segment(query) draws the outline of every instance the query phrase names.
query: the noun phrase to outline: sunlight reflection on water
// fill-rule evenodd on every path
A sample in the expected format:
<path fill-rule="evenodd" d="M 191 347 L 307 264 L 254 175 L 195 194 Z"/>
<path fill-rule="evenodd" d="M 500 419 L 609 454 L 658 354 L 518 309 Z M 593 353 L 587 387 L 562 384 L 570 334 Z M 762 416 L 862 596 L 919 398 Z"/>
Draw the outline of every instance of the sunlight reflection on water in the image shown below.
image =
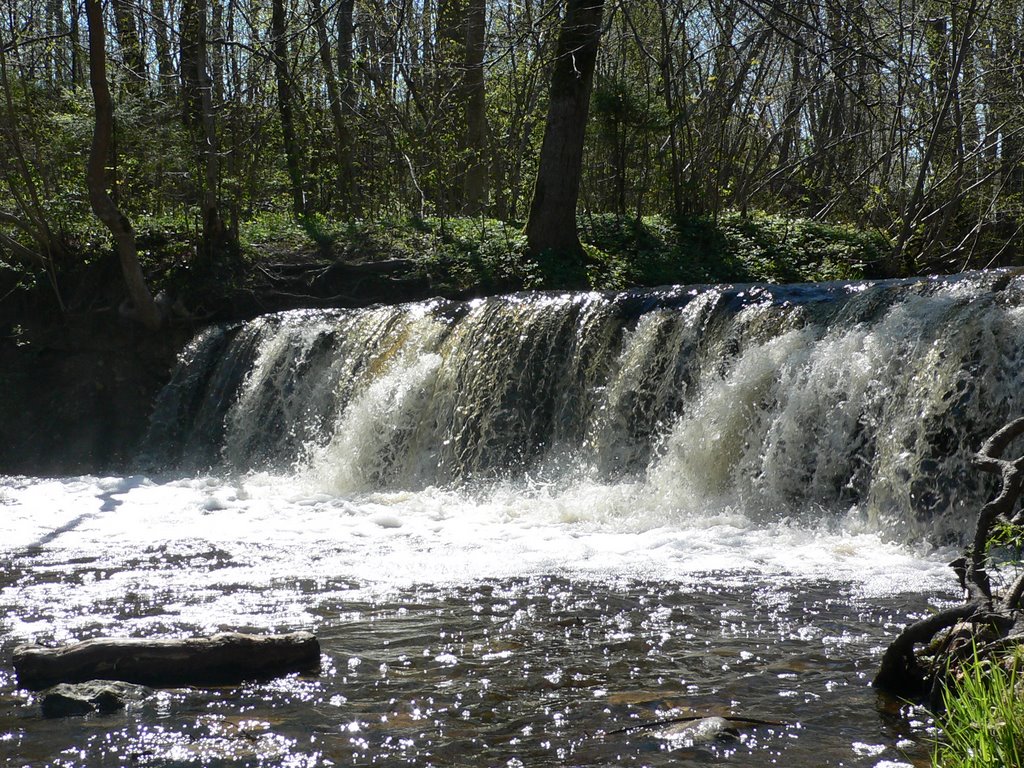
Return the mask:
<path fill-rule="evenodd" d="M 913 727 L 903 715 L 882 710 L 867 684 L 887 637 L 910 613 L 928 610 L 947 581 L 939 554 L 923 556 L 854 530 L 755 525 L 715 512 L 687 526 L 614 528 L 596 516 L 563 523 L 547 498 L 521 498 L 517 509 L 443 493 L 345 500 L 309 496 L 267 480 L 82 480 L 10 482 L 1 530 L 7 567 L 0 577 L 3 652 L 24 640 L 60 642 L 106 634 L 189 635 L 228 629 L 263 631 L 310 629 L 318 633 L 324 653 L 322 674 L 227 687 L 154 692 L 121 713 L 60 721 L 43 720 L 32 697 L 18 690 L 10 669 L 0 671 L 0 752 L 12 766 L 59 766 L 566 765 L 699 765 L 731 760 L 741 764 L 891 766 L 926 757 L 926 722 Z M 655 729 L 611 732 L 659 720 L 708 714 L 751 717 L 779 724 L 742 726 L 739 741 L 693 746 L 661 737 Z M 223 501 L 215 513 L 207 509 L 210 496 Z"/>

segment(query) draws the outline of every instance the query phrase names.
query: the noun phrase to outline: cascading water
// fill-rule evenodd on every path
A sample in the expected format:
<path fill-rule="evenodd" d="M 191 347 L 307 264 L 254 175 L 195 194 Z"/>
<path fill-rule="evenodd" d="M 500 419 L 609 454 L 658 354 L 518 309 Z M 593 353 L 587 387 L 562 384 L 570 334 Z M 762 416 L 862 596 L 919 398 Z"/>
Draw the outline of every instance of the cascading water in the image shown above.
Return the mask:
<path fill-rule="evenodd" d="M 523 479 L 566 485 L 581 479 L 608 484 L 627 479 L 640 484 L 634 500 L 667 516 L 700 514 L 710 498 L 733 501 L 749 513 L 779 517 L 856 510 L 900 538 L 929 535 L 939 542 L 957 533 L 987 490 L 968 464 L 982 438 L 1024 407 L 1024 312 L 1020 282 L 998 274 L 937 281 L 810 286 L 686 289 L 618 294 L 532 294 L 456 304 L 441 302 L 351 311 L 293 312 L 259 318 L 244 326 L 214 329 L 196 338 L 158 409 L 150 439 L 151 453 L 196 468 L 211 464 L 235 470 L 290 470 L 330 493 L 464 486 Z"/>
<path fill-rule="evenodd" d="M 736 758 L 743 765 L 906 767 L 928 755 L 927 722 L 918 713 L 881 710 L 867 684 L 889 636 L 908 620 L 957 596 L 945 561 L 993 487 L 969 463 L 982 438 L 1024 410 L 1024 276 L 986 273 L 940 279 L 828 285 L 679 288 L 621 293 L 536 294 L 353 310 L 295 311 L 205 330 L 184 350 L 176 374 L 159 399 L 135 477 L 0 478 L 0 640 L 6 653 L 15 642 L 81 639 L 99 634 L 187 635 L 223 629 L 314 630 L 325 651 L 322 674 L 220 690 L 156 691 L 118 716 L 54 726 L 41 720 L 7 668 L 0 666 L 0 756 L 18 766 L 395 765 L 699 765 Z M 637 724 L 690 714 L 743 715 L 778 723 L 744 728 L 739 742 L 702 746 Z"/>

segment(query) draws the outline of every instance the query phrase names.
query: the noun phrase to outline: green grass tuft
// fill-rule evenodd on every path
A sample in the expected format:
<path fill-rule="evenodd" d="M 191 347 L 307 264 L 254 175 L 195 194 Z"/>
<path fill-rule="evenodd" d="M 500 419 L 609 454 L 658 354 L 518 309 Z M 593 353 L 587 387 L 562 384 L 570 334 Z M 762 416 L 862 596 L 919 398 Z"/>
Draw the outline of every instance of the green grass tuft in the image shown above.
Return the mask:
<path fill-rule="evenodd" d="M 946 711 L 940 719 L 943 735 L 942 741 L 936 745 L 932 758 L 934 766 L 944 768 L 1005 768 L 1024 765 L 1024 701 L 1021 697 L 1020 682 L 1017 670 L 1022 656 L 1019 652 L 1007 659 L 1007 666 L 988 660 L 980 660 L 977 655 L 962 667 L 960 677 L 946 689 L 944 696 Z"/>

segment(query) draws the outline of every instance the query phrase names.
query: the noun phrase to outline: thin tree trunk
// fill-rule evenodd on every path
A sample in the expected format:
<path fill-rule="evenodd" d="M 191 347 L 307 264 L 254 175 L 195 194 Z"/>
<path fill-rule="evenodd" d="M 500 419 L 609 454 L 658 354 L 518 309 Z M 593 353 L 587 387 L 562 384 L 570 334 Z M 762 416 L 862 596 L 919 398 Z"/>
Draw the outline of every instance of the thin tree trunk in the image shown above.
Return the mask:
<path fill-rule="evenodd" d="M 214 104 L 223 104 L 225 96 L 225 50 L 222 42 L 214 42 L 211 52 L 211 41 L 224 41 L 224 8 L 221 0 L 213 0 L 211 19 L 212 27 L 212 37 L 209 33 L 204 36 L 203 42 L 206 49 L 207 71 L 212 83 L 211 97 Z"/>
<path fill-rule="evenodd" d="M 466 9 L 468 5 L 467 0 L 438 0 L 435 27 L 437 48 L 433 66 L 432 97 L 428 99 L 433 110 L 428 119 L 437 126 L 429 133 L 426 151 L 426 163 L 433 167 L 438 183 L 432 184 L 434 196 L 441 212 L 447 215 L 463 210 L 464 177 L 466 166 L 464 159 L 452 151 L 452 144 L 465 151 L 467 118 L 466 114 L 465 67 L 467 60 Z M 426 92 L 430 93 L 429 83 Z"/>
<path fill-rule="evenodd" d="M 159 83 L 159 90 L 163 91 L 170 88 L 173 82 L 175 73 L 171 55 L 171 50 L 168 33 L 168 27 L 164 0 L 152 0 L 151 7 Z"/>
<path fill-rule="evenodd" d="M 120 50 L 125 67 L 129 74 L 129 88 L 136 91 L 144 89 L 147 79 L 143 48 L 134 14 L 134 3 L 130 0 L 113 0 L 114 17 Z"/>
<path fill-rule="evenodd" d="M 321 62 L 324 71 L 325 81 L 335 136 L 335 153 L 338 166 L 338 183 L 343 210 L 348 211 L 352 210 L 354 175 L 352 171 L 350 132 L 347 125 L 334 67 L 334 63 L 327 33 L 326 22 L 321 0 L 312 0 L 313 20 L 318 39 Z"/>
<path fill-rule="evenodd" d="M 343 114 L 347 116 L 355 114 L 356 100 L 355 84 L 353 76 L 353 63 L 354 55 L 353 51 L 355 27 L 354 22 L 355 0 L 340 0 L 338 7 L 338 18 L 337 22 L 338 38 L 338 66 L 339 94 Z"/>
<path fill-rule="evenodd" d="M 682 184 L 682 168 L 678 135 L 676 97 L 677 82 L 673 72 L 672 31 L 673 21 L 669 19 L 667 2 L 659 2 L 661 46 L 659 62 L 666 112 L 669 122 L 670 181 L 674 216 L 678 219 L 682 216 L 684 210 Z"/>
<path fill-rule="evenodd" d="M 90 82 L 95 104 L 95 127 L 87 167 L 87 182 L 91 207 L 96 215 L 110 231 L 114 239 L 127 289 L 136 316 L 144 325 L 152 330 L 158 329 L 162 323 L 161 313 L 149 290 L 139 262 L 134 232 L 131 223 L 117 207 L 107 192 L 106 162 L 111 149 L 113 129 L 113 105 L 107 81 L 106 66 L 105 37 L 102 15 L 101 0 L 85 0 L 89 43 Z"/>
<path fill-rule="evenodd" d="M 905 274 L 913 274 L 916 269 L 915 257 L 909 248 L 909 242 L 914 229 L 919 222 L 928 176 L 937 152 L 946 142 L 942 134 L 950 112 L 953 99 L 952 89 L 947 87 L 946 93 L 940 94 L 941 102 L 935 115 L 928 140 L 921 157 L 916 181 L 910 198 L 903 211 L 901 227 L 893 249 L 893 256 L 901 259 Z M 977 0 L 972 0 L 967 9 L 965 21 L 960 40 L 946 82 L 951 84 L 959 79 L 970 43 L 978 4 Z"/>
<path fill-rule="evenodd" d="M 272 46 L 278 97 L 278 106 L 281 123 L 286 164 L 291 190 L 293 211 L 297 217 L 304 217 L 306 208 L 297 136 L 295 128 L 292 91 L 288 63 L 288 53 L 285 12 L 283 0 L 272 0 Z"/>
<path fill-rule="evenodd" d="M 588 115 L 597 53 L 600 41 L 604 0 L 568 0 L 558 42 L 557 55 L 552 75 L 548 112 L 533 198 L 526 230 L 528 249 L 534 256 L 546 251 L 558 252 L 575 260 L 582 256 L 582 248 L 578 236 L 575 217 L 579 194 L 586 123 Z"/>
<path fill-rule="evenodd" d="M 208 258 L 218 251 L 228 246 L 227 231 L 220 211 L 218 189 L 220 178 L 220 145 L 213 102 L 214 86 L 210 77 L 205 7 L 200 22 L 197 57 L 202 133 L 200 144 L 200 158 L 204 173 L 204 186 L 201 207 L 203 230 L 203 246 Z"/>
<path fill-rule="evenodd" d="M 72 83 L 77 86 L 84 84 L 85 78 L 81 54 L 80 35 L 80 6 L 77 0 L 70 0 L 70 23 L 70 75 Z"/>
<path fill-rule="evenodd" d="M 202 186 L 199 203 L 202 225 L 202 251 L 207 258 L 229 245 L 226 228 L 219 208 L 218 189 L 220 177 L 219 140 L 213 103 L 213 84 L 210 77 L 209 66 L 206 0 L 186 0 L 181 10 L 181 77 L 185 110 L 185 124 L 197 148 L 199 166 L 202 173 Z"/>
<path fill-rule="evenodd" d="M 466 58 L 463 85 L 464 96 L 465 126 L 464 140 L 466 157 L 466 165 L 463 183 L 463 208 L 465 213 L 473 215 L 486 209 L 488 197 L 488 125 L 487 121 L 484 61 L 486 45 L 486 0 L 468 0 L 465 14 L 466 42 L 465 46 Z"/>

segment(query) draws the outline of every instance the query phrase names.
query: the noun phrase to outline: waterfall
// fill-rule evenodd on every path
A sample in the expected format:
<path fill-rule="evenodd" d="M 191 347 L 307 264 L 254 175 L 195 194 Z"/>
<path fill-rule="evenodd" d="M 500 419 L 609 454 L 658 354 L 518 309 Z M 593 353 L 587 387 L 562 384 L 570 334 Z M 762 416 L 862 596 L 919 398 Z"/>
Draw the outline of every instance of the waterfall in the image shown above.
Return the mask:
<path fill-rule="evenodd" d="M 857 512 L 871 525 L 901 536 L 926 529 L 939 541 L 962 530 L 992 486 L 970 466 L 971 454 L 991 431 L 1024 409 L 1024 278 L 1006 273 L 980 273 L 940 279 L 789 286 L 686 287 L 616 293 L 535 293 L 461 302 L 439 301 L 359 310 L 303 310 L 264 316 L 244 324 L 208 328 L 188 346 L 155 411 L 146 454 L 166 465 L 198 469 L 213 465 L 240 472 L 259 469 L 300 474 L 329 493 L 461 487 L 520 481 L 630 483 L 639 488 L 633 501 L 682 514 L 711 498 L 735 501 L 751 514 L 777 517 Z"/>

